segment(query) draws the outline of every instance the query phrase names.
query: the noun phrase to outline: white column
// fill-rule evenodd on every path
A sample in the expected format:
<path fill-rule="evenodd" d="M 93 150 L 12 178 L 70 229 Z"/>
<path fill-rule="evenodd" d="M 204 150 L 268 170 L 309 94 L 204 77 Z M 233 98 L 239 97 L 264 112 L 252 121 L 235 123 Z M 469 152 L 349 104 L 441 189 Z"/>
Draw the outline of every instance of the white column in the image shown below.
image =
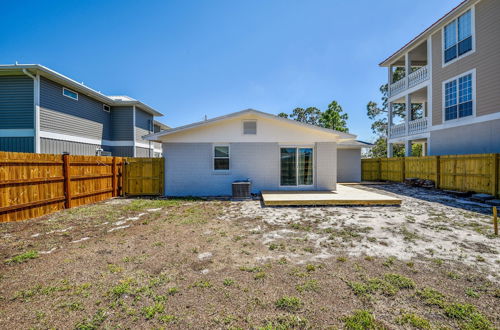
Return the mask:
<path fill-rule="evenodd" d="M 405 74 L 407 80 L 408 78 L 408 77 L 411 72 L 411 57 L 410 53 L 406 53 L 405 56 Z M 408 81 L 407 82 L 408 84 Z M 408 85 L 407 86 L 408 88 Z"/>
<path fill-rule="evenodd" d="M 393 104 L 392 102 L 388 102 L 388 119 L 387 136 L 390 137 L 391 135 L 391 128 L 393 124 L 393 116 L 392 112 L 393 108 Z"/>
<path fill-rule="evenodd" d="M 406 140 L 405 143 L 405 156 L 408 157 L 412 156 L 412 145 L 411 140 Z"/>
<path fill-rule="evenodd" d="M 393 157 L 393 143 L 387 143 L 387 157 L 389 158 Z"/>
<path fill-rule="evenodd" d="M 392 73 L 393 66 L 391 65 L 389 65 L 388 70 L 388 83 L 389 85 L 392 84 L 393 72 Z"/>
<path fill-rule="evenodd" d="M 409 94 L 408 93 L 405 97 L 405 132 L 407 136 L 409 133 L 409 124 L 411 112 L 411 95 Z"/>
<path fill-rule="evenodd" d="M 422 144 L 422 156 L 426 156 L 428 155 L 427 150 L 427 143 L 425 142 L 423 143 Z"/>

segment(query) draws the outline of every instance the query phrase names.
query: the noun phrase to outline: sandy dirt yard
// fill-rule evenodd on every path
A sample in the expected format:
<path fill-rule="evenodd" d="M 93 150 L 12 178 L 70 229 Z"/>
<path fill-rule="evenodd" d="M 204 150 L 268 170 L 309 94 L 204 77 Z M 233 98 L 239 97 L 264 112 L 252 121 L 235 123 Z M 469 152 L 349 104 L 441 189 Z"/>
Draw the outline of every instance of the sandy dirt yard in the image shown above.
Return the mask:
<path fill-rule="evenodd" d="M 95 205 L 76 208 L 23 222 L 0 224 L 0 329 L 192 328 L 243 329 L 339 328 L 354 329 L 500 329 L 500 239 L 492 234 L 491 207 L 435 191 L 393 184 L 359 187 L 401 198 L 402 207 L 262 207 L 259 201 L 238 202 L 189 199 L 113 199 Z"/>

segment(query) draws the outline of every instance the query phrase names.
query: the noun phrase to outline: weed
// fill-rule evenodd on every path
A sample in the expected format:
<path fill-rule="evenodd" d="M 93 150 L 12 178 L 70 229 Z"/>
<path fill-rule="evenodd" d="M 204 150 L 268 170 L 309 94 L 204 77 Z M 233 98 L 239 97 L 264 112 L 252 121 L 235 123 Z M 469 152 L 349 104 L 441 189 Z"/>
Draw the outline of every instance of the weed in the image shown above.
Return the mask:
<path fill-rule="evenodd" d="M 314 251 L 315 250 L 311 247 L 307 247 L 303 248 L 303 251 L 310 253 L 313 253 Z"/>
<path fill-rule="evenodd" d="M 285 250 L 285 245 L 282 243 L 279 244 L 273 243 L 269 245 L 269 250 L 273 251 L 274 250 Z"/>
<path fill-rule="evenodd" d="M 338 256 L 336 260 L 339 262 L 346 262 L 348 260 L 347 257 L 341 256 L 339 258 Z"/>
<path fill-rule="evenodd" d="M 105 310 L 99 309 L 93 316 L 92 318 L 84 320 L 84 321 L 78 323 L 75 327 L 76 329 L 81 330 L 91 330 L 98 329 L 103 322 L 104 322 L 107 317 Z"/>
<path fill-rule="evenodd" d="M 158 317 L 158 320 L 163 323 L 171 323 L 177 320 L 177 317 L 173 315 L 162 315 Z"/>
<path fill-rule="evenodd" d="M 67 302 L 69 303 L 64 303 L 59 305 L 58 307 L 63 309 L 67 309 L 71 311 L 79 311 L 84 310 L 82 303 L 78 302 L 73 302 L 71 303 Z"/>
<path fill-rule="evenodd" d="M 478 292 L 471 288 L 467 288 L 465 291 L 466 295 L 473 298 L 479 298 L 480 296 L 480 294 Z"/>
<path fill-rule="evenodd" d="M 295 297 L 283 296 L 283 297 L 279 299 L 275 302 L 275 306 L 280 309 L 291 312 L 297 311 L 301 308 L 303 304 L 299 297 Z"/>
<path fill-rule="evenodd" d="M 385 280 L 394 286 L 400 289 L 407 289 L 414 288 L 415 286 L 415 282 L 411 279 L 401 275 L 397 274 L 385 274 L 384 277 Z"/>
<path fill-rule="evenodd" d="M 133 279 L 126 279 L 119 282 L 121 283 L 111 288 L 112 289 L 108 292 L 117 299 L 121 297 L 123 295 L 132 293 L 131 284 L 134 282 Z"/>
<path fill-rule="evenodd" d="M 108 264 L 108 270 L 112 273 L 118 273 L 123 271 L 123 268 L 118 266 L 114 264 Z"/>
<path fill-rule="evenodd" d="M 192 287 L 204 288 L 208 288 L 212 287 L 212 285 L 209 281 L 205 281 L 201 280 L 201 281 L 194 282 L 192 285 Z"/>
<path fill-rule="evenodd" d="M 306 264 L 306 271 L 309 272 L 314 272 L 316 270 L 316 266 L 312 264 L 308 264 L 307 266 Z"/>
<path fill-rule="evenodd" d="M 144 317 L 148 320 L 154 318 L 156 314 L 160 314 L 163 313 L 165 308 L 163 304 L 159 302 L 158 302 L 153 305 L 143 307 L 141 311 Z"/>
<path fill-rule="evenodd" d="M 460 279 L 460 275 L 457 273 L 450 271 L 451 272 L 447 272 L 447 274 L 446 274 L 448 278 L 455 280 Z"/>
<path fill-rule="evenodd" d="M 476 257 L 476 261 L 481 262 L 485 262 L 486 261 L 485 258 L 479 255 L 477 256 Z"/>
<path fill-rule="evenodd" d="M 227 279 L 224 279 L 223 284 L 225 286 L 232 286 L 234 284 L 234 280 L 229 278 L 225 278 Z"/>
<path fill-rule="evenodd" d="M 397 319 L 396 322 L 401 325 L 409 325 L 415 328 L 420 329 L 431 329 L 431 327 L 430 322 L 426 319 L 413 313 L 405 313 Z"/>
<path fill-rule="evenodd" d="M 318 280 L 309 280 L 301 284 L 296 286 L 297 291 L 302 292 L 307 291 L 307 292 L 311 291 L 315 292 L 319 291 L 320 287 L 317 281 Z"/>
<path fill-rule="evenodd" d="M 394 265 L 394 264 L 397 259 L 396 257 L 392 256 L 391 256 L 385 260 L 383 264 L 385 266 L 389 268 L 393 265 Z"/>
<path fill-rule="evenodd" d="M 259 272 L 255 274 L 254 277 L 255 280 L 264 279 L 266 277 L 266 273 L 264 272 Z"/>
<path fill-rule="evenodd" d="M 260 267 L 256 267 L 258 266 L 250 267 L 242 266 L 239 268 L 241 271 L 250 272 L 262 272 L 262 268 Z"/>
<path fill-rule="evenodd" d="M 477 310 L 474 306 L 469 304 L 452 303 L 444 306 L 445 315 L 450 318 L 454 319 L 463 320 L 462 328 L 465 329 L 493 329 L 493 328 L 490 322 L 484 315 L 477 311 Z"/>
<path fill-rule="evenodd" d="M 288 263 L 288 260 L 284 257 L 283 257 L 278 260 L 278 264 L 279 264 L 283 265 Z"/>
<path fill-rule="evenodd" d="M 167 294 L 172 296 L 173 295 L 174 295 L 179 292 L 179 288 L 177 287 L 172 287 L 167 290 Z"/>
<path fill-rule="evenodd" d="M 259 327 L 258 330 L 279 330 L 298 329 L 302 329 L 307 327 L 308 320 L 304 318 L 294 315 L 282 315 L 284 316 L 279 316 L 275 319 L 271 321 L 268 321 L 264 327 Z"/>
<path fill-rule="evenodd" d="M 417 291 L 417 296 L 424 300 L 426 304 L 431 305 L 436 305 L 442 307 L 444 306 L 445 302 L 444 298 L 446 297 L 443 294 L 436 290 L 432 288 L 427 287 L 425 288 Z"/>
<path fill-rule="evenodd" d="M 383 329 L 383 327 L 378 324 L 371 312 L 364 310 L 356 310 L 353 315 L 344 318 L 345 326 L 346 329 L 358 330 L 377 329 Z"/>
<path fill-rule="evenodd" d="M 22 263 L 27 261 L 31 259 L 35 259 L 39 257 L 39 255 L 37 251 L 31 250 L 15 256 L 9 259 L 5 259 L 4 263 L 9 264 L 18 263 Z"/>
<path fill-rule="evenodd" d="M 374 260 L 374 257 L 370 256 L 366 256 L 363 258 L 367 261 L 371 261 L 370 262 Z"/>
<path fill-rule="evenodd" d="M 356 282 L 350 281 L 352 282 L 347 282 L 347 284 L 353 291 L 355 295 L 360 296 L 369 296 L 370 294 L 375 292 L 379 287 L 380 286 L 376 283 L 370 283 Z"/>

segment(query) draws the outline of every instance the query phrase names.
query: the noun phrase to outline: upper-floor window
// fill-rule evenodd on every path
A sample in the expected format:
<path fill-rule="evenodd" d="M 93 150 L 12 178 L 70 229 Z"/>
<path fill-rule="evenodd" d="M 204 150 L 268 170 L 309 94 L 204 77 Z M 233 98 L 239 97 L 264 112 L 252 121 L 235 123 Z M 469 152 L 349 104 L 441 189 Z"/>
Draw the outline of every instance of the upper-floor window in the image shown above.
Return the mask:
<path fill-rule="evenodd" d="M 247 120 L 243 121 L 243 134 L 246 135 L 253 135 L 257 134 L 257 121 L 253 120 Z"/>
<path fill-rule="evenodd" d="M 103 104 L 103 111 L 108 112 L 110 112 L 110 106 L 105 104 Z"/>
<path fill-rule="evenodd" d="M 78 100 L 78 93 L 64 87 L 63 88 L 63 95 L 72 99 L 77 100 Z"/>
<path fill-rule="evenodd" d="M 446 82 L 444 86 L 445 114 L 445 120 L 451 120 L 473 115 L 473 96 L 472 83 L 473 79 L 472 72 L 456 79 Z"/>
<path fill-rule="evenodd" d="M 444 27 L 444 63 L 447 63 L 463 55 L 472 50 L 473 45 L 472 38 L 472 12 L 469 10 L 449 24 Z"/>

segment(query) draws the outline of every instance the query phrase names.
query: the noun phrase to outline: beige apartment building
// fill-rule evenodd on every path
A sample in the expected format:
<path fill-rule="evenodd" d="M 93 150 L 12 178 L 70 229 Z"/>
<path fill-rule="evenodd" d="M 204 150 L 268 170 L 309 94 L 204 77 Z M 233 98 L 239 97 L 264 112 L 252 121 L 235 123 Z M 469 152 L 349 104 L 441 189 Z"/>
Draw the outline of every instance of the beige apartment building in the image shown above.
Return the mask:
<path fill-rule="evenodd" d="M 410 155 L 412 143 L 423 144 L 424 155 L 435 155 L 483 153 L 500 153 L 500 0 L 465 0 L 412 40 L 381 63 L 380 66 L 388 68 L 388 104 L 389 108 L 388 147 L 388 157 L 392 157 L 393 144 L 405 144 L 407 156 Z M 397 116 L 393 113 L 395 108 L 404 109 L 404 116 Z"/>

